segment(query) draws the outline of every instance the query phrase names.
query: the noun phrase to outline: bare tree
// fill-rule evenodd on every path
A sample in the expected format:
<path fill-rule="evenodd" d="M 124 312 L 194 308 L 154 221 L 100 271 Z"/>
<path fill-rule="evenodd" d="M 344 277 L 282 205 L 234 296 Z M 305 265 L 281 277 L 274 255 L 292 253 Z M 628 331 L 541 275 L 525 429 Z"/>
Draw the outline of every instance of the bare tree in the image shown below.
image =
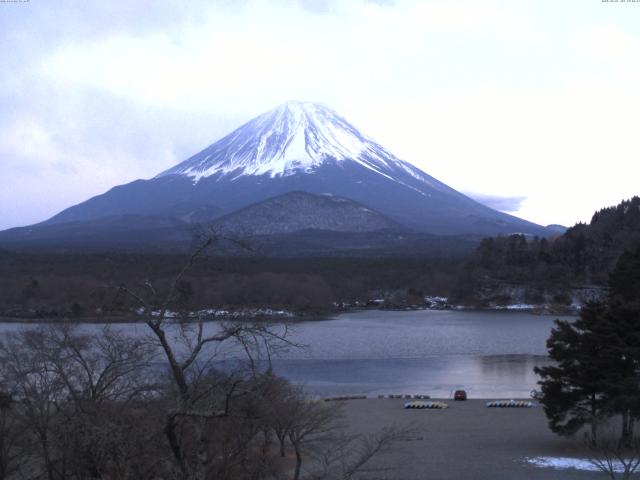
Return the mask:
<path fill-rule="evenodd" d="M 263 404 L 264 411 L 264 415 L 266 419 L 266 428 L 272 430 L 278 441 L 279 455 L 284 458 L 286 454 L 286 445 L 289 434 L 295 423 L 296 417 L 293 413 L 296 413 L 302 397 L 302 392 L 298 389 L 293 388 L 289 382 L 282 378 L 271 375 L 269 387 Z"/>
<path fill-rule="evenodd" d="M 109 464 L 117 463 L 118 450 L 127 446 L 132 437 L 123 434 L 127 429 L 120 420 L 130 413 L 129 408 L 132 402 L 147 399 L 151 391 L 157 387 L 147 381 L 151 350 L 144 342 L 115 333 L 106 328 L 96 335 L 79 334 L 76 328 L 66 324 L 34 329 L 26 329 L 10 335 L 0 344 L 1 377 L 15 398 L 12 413 L 22 427 L 22 449 L 19 455 L 29 463 L 29 471 L 23 474 L 28 478 L 39 478 L 43 476 L 51 480 L 74 478 L 99 477 Z M 35 443 L 40 448 L 29 448 L 29 443 Z"/>
<path fill-rule="evenodd" d="M 144 340 L 118 333 L 108 326 L 103 328 L 97 334 L 87 335 L 76 332 L 76 328 L 68 325 L 60 325 L 47 329 L 45 354 L 54 374 L 63 382 L 66 394 L 64 403 L 58 407 L 59 416 L 63 421 L 56 432 L 58 445 L 65 450 L 66 466 L 78 479 L 87 473 L 96 478 L 110 465 L 122 465 L 124 448 L 130 449 L 130 443 L 136 441 L 136 437 L 129 435 L 122 419 L 130 414 L 129 407 L 134 402 L 138 403 L 154 396 L 160 387 L 149 373 L 155 349 Z"/>
<path fill-rule="evenodd" d="M 587 435 L 585 439 L 585 443 L 589 449 L 589 462 L 613 480 L 620 479 L 627 480 L 631 478 L 640 467 L 640 439 L 636 436 L 627 439 L 624 443 L 618 438 L 619 436 L 612 427 L 604 432 L 602 431 L 595 442 Z"/>
<path fill-rule="evenodd" d="M 175 392 L 174 406 L 167 411 L 164 428 L 165 434 L 181 477 L 185 479 L 205 478 L 205 473 L 213 460 L 206 447 L 207 422 L 241 414 L 232 410 L 233 399 L 244 397 L 255 391 L 257 383 L 247 379 L 255 379 L 256 371 L 254 355 L 264 353 L 269 357 L 271 350 L 288 344 L 286 326 L 273 327 L 264 323 L 230 322 L 217 323 L 207 330 L 202 316 L 194 316 L 184 309 L 184 296 L 181 291 L 185 275 L 209 248 L 226 238 L 218 235 L 209 235 L 192 254 L 173 280 L 166 293 L 162 294 L 150 281 L 146 281 L 141 291 L 122 285 L 120 290 L 138 302 L 144 313 L 146 323 L 158 343 L 167 365 Z M 234 375 L 233 380 L 217 381 L 222 377 L 211 374 L 213 363 L 220 351 L 228 348 L 229 344 L 241 349 L 250 363 L 250 375 Z M 185 431 L 191 438 L 197 438 L 195 450 L 192 444 L 187 451 Z"/>
<path fill-rule="evenodd" d="M 10 392 L 19 403 L 16 413 L 20 421 L 32 437 L 33 443 L 38 446 L 37 452 L 40 462 L 36 464 L 31 461 L 32 469 L 41 468 L 43 477 L 53 480 L 63 477 L 64 463 L 61 452 L 57 450 L 53 439 L 56 428 L 58 407 L 65 397 L 64 385 L 60 378 L 53 374 L 52 369 L 46 357 L 43 331 L 25 330 L 18 333 L 10 335 L 0 344 L 0 361 L 4 383 L 10 386 Z"/>
<path fill-rule="evenodd" d="M 0 480 L 7 480 L 19 472 L 22 464 L 22 457 L 20 447 L 20 440 L 22 436 L 22 431 L 15 412 L 15 403 L 10 395 L 6 392 L 0 391 Z"/>
<path fill-rule="evenodd" d="M 307 480 L 349 480 L 360 477 L 370 480 L 377 478 L 386 478 L 377 476 L 393 470 L 392 465 L 378 466 L 373 464 L 376 458 L 391 452 L 395 443 L 414 433 L 411 427 L 386 427 L 373 435 L 348 435 L 340 434 L 336 437 L 332 437 L 324 449 L 314 452 L 319 467 L 316 472 L 309 475 Z"/>
<path fill-rule="evenodd" d="M 155 354 L 155 348 L 144 340 L 119 333 L 108 326 L 101 329 L 99 333 L 90 335 L 78 333 L 76 325 L 60 324 L 42 330 L 42 354 L 53 371 L 63 382 L 69 397 L 78 412 L 93 408 L 105 403 L 114 402 L 124 407 L 132 400 L 142 398 L 145 394 L 156 391 L 157 387 L 154 381 L 149 381 L 148 370 Z"/>
<path fill-rule="evenodd" d="M 339 427 L 335 422 L 340 414 L 340 404 L 334 404 L 330 406 L 324 403 L 313 401 L 307 401 L 303 398 L 298 398 L 297 402 L 293 405 L 289 414 L 290 418 L 290 422 L 288 428 L 288 437 L 294 449 L 296 460 L 295 469 L 293 477 L 294 480 L 299 480 L 302 468 L 303 454 L 317 449 L 320 444 L 326 442 L 331 438 L 331 434 L 335 432 Z"/>
<path fill-rule="evenodd" d="M 310 401 L 300 394 L 288 403 L 287 426 L 288 438 L 294 450 L 296 462 L 293 474 L 293 480 L 305 478 L 309 480 L 349 480 L 363 474 L 370 480 L 373 474 L 378 474 L 389 469 L 372 466 L 372 460 L 376 457 L 388 452 L 393 443 L 411 433 L 411 427 L 393 427 L 384 429 L 372 435 L 346 435 L 343 423 L 342 405 L 338 403 L 329 404 L 321 401 Z M 309 459 L 307 471 L 303 478 L 303 461 L 305 457 Z"/>

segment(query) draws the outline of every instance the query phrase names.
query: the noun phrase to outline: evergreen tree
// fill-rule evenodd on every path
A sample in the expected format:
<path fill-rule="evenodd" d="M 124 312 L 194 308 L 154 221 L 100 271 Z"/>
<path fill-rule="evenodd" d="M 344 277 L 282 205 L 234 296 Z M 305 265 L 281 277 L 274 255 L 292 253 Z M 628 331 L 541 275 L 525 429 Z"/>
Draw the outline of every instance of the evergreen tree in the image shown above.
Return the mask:
<path fill-rule="evenodd" d="M 605 305 L 595 302 L 585 305 L 580 314 L 580 318 L 572 322 L 556 320 L 556 324 L 547 343 L 550 357 L 555 361 L 555 365 L 535 368 L 536 373 L 541 377 L 540 383 L 543 395 L 541 400 L 552 431 L 558 434 L 570 436 L 587 424 L 591 427 L 592 442 L 596 441 L 597 425 L 603 416 L 607 413 L 605 397 L 606 372 L 603 368 L 602 348 L 597 329 L 602 324 L 606 310 Z"/>
<path fill-rule="evenodd" d="M 539 240 L 524 237 L 520 235 L 500 236 L 483 240 L 476 250 L 464 263 L 460 270 L 460 281 L 468 284 L 467 294 L 456 297 L 456 291 L 452 295 L 452 302 L 476 300 L 478 304 L 506 285 L 517 285 L 553 293 L 579 286 L 605 287 L 609 276 L 623 252 L 632 252 L 640 247 L 640 197 L 634 197 L 615 206 L 597 211 L 589 224 L 578 223 L 561 235 Z"/>
<path fill-rule="evenodd" d="M 640 247 L 633 252 L 624 252 L 619 258 L 614 269 L 611 274 L 609 280 L 609 303 L 624 303 L 627 307 L 640 308 Z"/>
<path fill-rule="evenodd" d="M 589 303 L 582 308 L 579 319 L 572 322 L 558 320 L 547 343 L 550 357 L 555 361 L 556 365 L 534 369 L 540 376 L 543 395 L 542 402 L 552 431 L 562 435 L 571 435 L 588 423 L 591 427 L 592 442 L 596 443 L 596 431 L 599 420 L 618 415 L 622 418 L 621 443 L 628 444 L 632 438 L 634 421 L 640 417 L 640 249 L 632 253 L 626 253 L 621 256 L 609 279 L 609 292 L 606 302 Z"/>
<path fill-rule="evenodd" d="M 618 413 L 622 416 L 622 443 L 629 443 L 633 433 L 633 426 L 635 419 L 640 418 L 640 248 L 633 252 L 625 252 L 619 259 L 610 276 L 608 301 L 607 324 L 612 327 L 606 340 L 606 344 L 609 356 L 617 365 L 617 369 L 611 372 L 608 393 L 610 407 L 613 412 Z"/>

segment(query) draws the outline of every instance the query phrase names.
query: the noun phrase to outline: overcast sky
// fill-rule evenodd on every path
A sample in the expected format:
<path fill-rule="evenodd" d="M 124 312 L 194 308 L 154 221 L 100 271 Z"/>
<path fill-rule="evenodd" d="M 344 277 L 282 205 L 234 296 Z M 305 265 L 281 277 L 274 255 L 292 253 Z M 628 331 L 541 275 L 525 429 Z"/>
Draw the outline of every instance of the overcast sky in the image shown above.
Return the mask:
<path fill-rule="evenodd" d="M 445 0 L 423 1 L 412 0 L 134 1 L 31 1 L 20 3 L 0 2 L 0 229 L 34 223 L 119 184 L 153 176 L 206 147 L 245 121 L 289 99 L 319 101 L 327 104 L 389 150 L 456 189 L 475 196 L 490 205 L 541 224 L 587 222 L 595 210 L 640 193 L 640 3 L 618 3 L 595 0 Z"/>

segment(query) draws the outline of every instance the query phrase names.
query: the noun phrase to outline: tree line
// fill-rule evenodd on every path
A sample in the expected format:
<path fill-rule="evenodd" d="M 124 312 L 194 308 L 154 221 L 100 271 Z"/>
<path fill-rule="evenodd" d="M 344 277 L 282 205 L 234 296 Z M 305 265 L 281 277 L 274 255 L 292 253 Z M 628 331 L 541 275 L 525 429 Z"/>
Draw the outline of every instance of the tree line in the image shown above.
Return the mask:
<path fill-rule="evenodd" d="M 321 314 L 333 311 L 335 303 L 365 303 L 368 299 L 383 297 L 390 292 L 416 298 L 415 294 L 446 295 L 456 277 L 459 260 L 427 260 L 395 258 L 299 258 L 279 259 L 260 257 L 211 257 L 205 256 L 183 277 L 181 286 L 193 309 L 259 307 L 285 308 L 304 314 Z M 180 268 L 183 256 L 169 255 L 109 253 L 99 254 L 57 254 L 0 252 L 0 317 L 93 319 L 103 317 L 131 316 L 132 309 L 139 308 L 135 301 L 118 291 L 117 286 L 124 281 L 142 285 L 147 278 L 152 279 L 159 290 L 168 290 L 175 270 Z"/>
<path fill-rule="evenodd" d="M 551 294 L 553 302 L 560 304 L 570 302 L 568 293 L 572 288 L 591 285 L 604 286 L 619 257 L 626 251 L 632 251 L 640 246 L 640 197 L 634 197 L 615 206 L 602 209 L 594 214 L 589 224 L 579 223 L 567 230 L 564 234 L 554 238 L 527 237 L 518 235 L 484 238 L 473 254 L 464 262 L 452 294 L 454 301 L 481 306 L 490 301 L 501 301 L 497 296 L 501 286 L 508 285 L 522 286 L 525 291 L 524 302 L 534 304 L 542 302 Z"/>

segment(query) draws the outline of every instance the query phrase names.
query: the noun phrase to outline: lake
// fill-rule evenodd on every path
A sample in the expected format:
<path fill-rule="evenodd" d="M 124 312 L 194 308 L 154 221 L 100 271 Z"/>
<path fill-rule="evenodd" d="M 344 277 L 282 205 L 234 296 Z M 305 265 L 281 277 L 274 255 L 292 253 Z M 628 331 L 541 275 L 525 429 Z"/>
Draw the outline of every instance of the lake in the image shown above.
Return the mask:
<path fill-rule="evenodd" d="M 302 323 L 295 326 L 293 339 L 308 346 L 305 350 L 291 352 L 274 362 L 275 371 L 304 386 L 310 393 L 320 395 L 359 394 L 428 394 L 434 397 L 449 397 L 455 389 L 466 389 L 470 397 L 481 398 L 506 397 L 527 397 L 536 386 L 537 378 L 533 371 L 533 366 L 549 364 L 545 344 L 556 317 L 534 315 L 520 312 L 488 311 L 435 311 L 425 310 L 408 312 L 370 311 L 343 314 L 332 320 Z"/>
<path fill-rule="evenodd" d="M 556 317 L 504 311 L 434 311 L 428 310 L 400 312 L 371 310 L 343 314 L 329 320 L 294 323 L 290 339 L 305 347 L 280 353 L 272 362 L 276 372 L 303 386 L 312 395 L 326 396 L 350 394 L 427 394 L 433 397 L 449 397 L 455 389 L 465 389 L 471 398 L 500 398 L 527 397 L 536 386 L 537 378 L 533 371 L 533 366 L 548 364 L 545 344 Z M 115 328 L 136 336 L 146 333 L 146 326 L 139 324 L 114 324 Z M 28 327 L 17 324 L 0 324 L 0 333 Z M 82 330 L 100 329 L 100 325 L 82 325 Z M 207 328 L 216 328 L 213 322 Z"/>

